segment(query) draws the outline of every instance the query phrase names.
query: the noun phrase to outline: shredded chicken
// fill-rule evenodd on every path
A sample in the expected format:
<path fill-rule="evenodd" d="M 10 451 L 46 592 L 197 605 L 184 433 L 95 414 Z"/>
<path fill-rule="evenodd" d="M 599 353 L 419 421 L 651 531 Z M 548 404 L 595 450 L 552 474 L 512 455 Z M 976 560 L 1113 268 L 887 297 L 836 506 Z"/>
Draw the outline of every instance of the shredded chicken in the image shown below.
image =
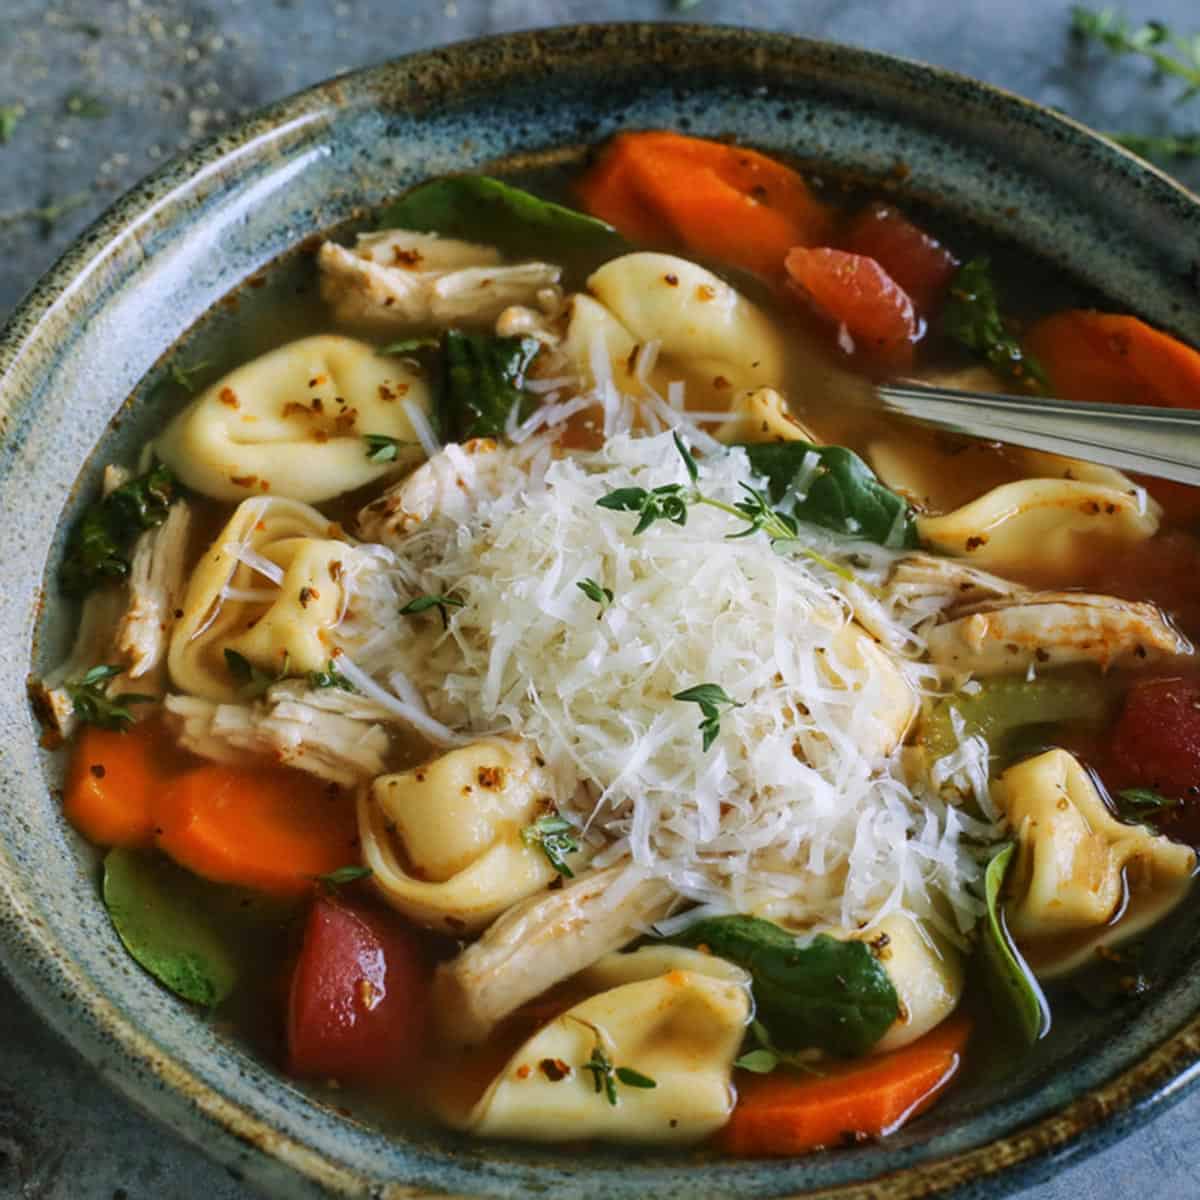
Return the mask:
<path fill-rule="evenodd" d="M 185 567 L 192 512 L 185 503 L 179 502 L 172 505 L 162 525 L 141 535 L 134 548 L 128 580 L 128 605 L 116 630 L 114 645 L 121 660 L 129 663 L 126 674 L 130 680 L 138 680 L 159 672 L 165 660 L 169 633 L 185 587 Z"/>
<path fill-rule="evenodd" d="M 557 285 L 562 269 L 545 261 L 502 264 L 495 249 L 408 231 L 389 231 L 360 237 L 353 250 L 328 241 L 322 245 L 318 255 L 322 293 L 339 321 L 370 324 L 382 329 L 398 329 L 411 326 L 472 324 L 490 326 L 509 306 L 537 306 L 540 292 Z"/>
<path fill-rule="evenodd" d="M 508 451 L 501 450 L 492 438 L 475 438 L 460 445 L 449 445 L 362 509 L 357 517 L 358 533 L 363 540 L 393 546 L 438 511 L 462 520 L 469 516 L 473 498 L 479 494 L 493 495 Z"/>
<path fill-rule="evenodd" d="M 166 650 L 184 584 L 184 570 L 191 515 L 186 502 L 176 501 L 162 525 L 142 533 L 133 546 L 130 575 L 124 582 L 94 588 L 84 599 L 76 638 L 67 659 L 41 680 L 30 680 L 30 695 L 43 722 L 54 735 L 68 739 L 78 727 L 67 685 L 97 665 L 121 665 L 125 671 L 108 682 L 105 690 L 110 697 L 125 692 L 159 696 L 164 691 Z M 103 492 L 106 496 L 130 478 L 129 471 L 109 465 L 104 472 Z"/>
<path fill-rule="evenodd" d="M 298 681 L 286 681 L 272 686 L 263 699 L 250 704 L 222 704 L 192 696 L 169 695 L 164 707 L 180 747 L 217 762 L 248 764 L 268 759 L 297 768 L 341 786 L 350 786 L 383 773 L 390 738 L 382 723 L 390 719 L 387 710 L 368 699 L 338 688 L 313 689 Z"/>
<path fill-rule="evenodd" d="M 1079 663 L 1094 663 L 1106 669 L 1118 665 L 1142 665 L 1193 652 L 1190 643 L 1176 631 L 1154 605 L 1105 596 L 1066 592 L 1048 592 L 986 601 L 958 610 L 955 618 L 932 629 L 927 636 L 931 660 L 943 670 L 966 671 L 983 676 Z"/>
<path fill-rule="evenodd" d="M 437 970 L 434 1007 L 444 1036 L 460 1044 L 479 1044 L 503 1018 L 525 1003 L 609 953 L 624 946 L 669 912 L 675 893 L 664 880 L 641 880 L 624 887 L 627 866 L 623 864 L 584 874 L 556 891 L 544 892 L 513 906 L 490 926 L 479 940 Z"/>

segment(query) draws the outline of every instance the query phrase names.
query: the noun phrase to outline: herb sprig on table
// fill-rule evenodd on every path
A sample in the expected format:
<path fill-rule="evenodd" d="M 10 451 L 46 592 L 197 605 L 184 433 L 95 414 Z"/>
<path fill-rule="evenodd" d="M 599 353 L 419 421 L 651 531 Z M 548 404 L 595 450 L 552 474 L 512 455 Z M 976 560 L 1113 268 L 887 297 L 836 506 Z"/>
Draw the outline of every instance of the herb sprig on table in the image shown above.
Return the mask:
<path fill-rule="evenodd" d="M 1153 19 L 1136 26 L 1112 7 L 1095 10 L 1076 5 L 1071 13 L 1071 32 L 1078 42 L 1099 45 L 1114 56 L 1137 56 L 1151 62 L 1158 77 L 1180 80 L 1185 86 L 1173 101 L 1180 106 L 1200 95 L 1200 33 L 1180 34 L 1162 22 Z M 1200 157 L 1200 131 L 1177 134 L 1150 134 L 1128 131 L 1105 131 L 1113 140 L 1144 157 L 1162 159 Z"/>

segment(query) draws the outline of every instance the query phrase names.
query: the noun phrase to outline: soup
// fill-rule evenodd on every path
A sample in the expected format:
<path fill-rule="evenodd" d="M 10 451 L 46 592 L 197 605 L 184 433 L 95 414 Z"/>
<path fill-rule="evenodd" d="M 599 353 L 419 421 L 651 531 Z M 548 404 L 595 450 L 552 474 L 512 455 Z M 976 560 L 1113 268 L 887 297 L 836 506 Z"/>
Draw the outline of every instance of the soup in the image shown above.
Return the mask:
<path fill-rule="evenodd" d="M 738 147 L 654 132 L 618 135 L 575 182 L 569 207 L 481 176 L 437 179 L 406 193 L 351 245 L 328 240 L 315 256 L 322 300 L 303 330 L 213 380 L 128 464 L 116 464 L 66 543 L 60 584 L 83 605 L 77 646 L 34 695 L 51 734 L 70 743 L 66 818 L 105 852 L 102 893 L 116 930 L 136 961 L 184 1000 L 215 1010 L 294 1076 L 346 1086 L 349 1096 L 484 1137 L 712 1147 L 731 1156 L 792 1155 L 893 1131 L 950 1087 L 981 1026 L 1032 1044 L 1049 1028 L 1055 979 L 1120 956 L 1189 891 L 1200 789 L 1200 676 L 1194 668 L 1197 492 L 1040 452 L 930 434 L 880 415 L 872 384 L 887 375 L 1129 403 L 1196 404 L 1200 356 L 1133 317 L 1072 307 L 1046 313 L 891 205 L 850 195 L 836 205 L 785 165 Z"/>

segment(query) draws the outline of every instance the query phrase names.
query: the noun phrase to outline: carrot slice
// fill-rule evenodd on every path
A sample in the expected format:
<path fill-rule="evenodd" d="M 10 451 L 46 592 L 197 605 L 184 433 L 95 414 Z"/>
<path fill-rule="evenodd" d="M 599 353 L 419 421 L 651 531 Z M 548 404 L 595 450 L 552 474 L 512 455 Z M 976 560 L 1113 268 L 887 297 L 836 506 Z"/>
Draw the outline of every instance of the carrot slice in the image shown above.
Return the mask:
<path fill-rule="evenodd" d="M 874 259 L 827 247 L 813 248 L 796 247 L 787 254 L 786 265 L 791 289 L 821 315 L 844 329 L 864 356 L 882 367 L 899 371 L 912 365 L 914 343 L 919 335 L 919 325 L 911 298 Z"/>
<path fill-rule="evenodd" d="M 256 768 L 209 764 L 182 773 L 169 782 L 156 807 L 156 844 L 182 866 L 208 879 L 283 895 L 300 893 L 311 886 L 312 877 L 358 862 L 358 835 L 354 803 L 340 790 L 300 772 L 285 768 Z"/>
<path fill-rule="evenodd" d="M 75 741 L 64 796 L 64 813 L 70 823 L 91 842 L 103 846 L 142 847 L 151 845 L 154 825 L 153 804 L 166 779 L 171 766 L 161 751 L 164 735 L 158 721 L 150 719 L 139 722 L 127 731 L 115 731 L 85 724 Z"/>
<path fill-rule="evenodd" d="M 937 307 L 957 269 L 958 261 L 948 249 L 890 205 L 876 202 L 859 213 L 849 224 L 838 239 L 838 248 L 875 260 L 910 297 L 918 313 L 926 317 Z"/>
<path fill-rule="evenodd" d="M 970 1029 L 969 1019 L 956 1015 L 907 1047 L 881 1056 L 833 1066 L 825 1077 L 811 1078 L 781 1072 L 766 1076 L 738 1075 L 739 1098 L 732 1117 L 715 1138 L 717 1147 L 735 1156 L 795 1155 L 863 1136 L 878 1137 L 893 1132 L 911 1118 L 926 1110 L 949 1084 L 959 1070 Z"/>
<path fill-rule="evenodd" d="M 1179 340 L 1152 327 L 1135 317 L 1087 310 L 1068 310 L 1043 319 L 1030 329 L 1024 341 L 1030 352 L 1040 361 L 1050 381 L 1053 394 L 1072 400 L 1193 409 L 1200 408 L 1200 353 Z M 1177 522 L 1200 522 L 1200 489 L 1168 481 L 1140 480 Z"/>
<path fill-rule="evenodd" d="M 753 150 L 668 132 L 652 131 L 617 135 L 578 185 L 578 192 L 586 211 L 609 222 L 632 241 L 677 245 L 689 252 L 775 280 L 781 277 L 784 256 L 791 247 L 826 241 L 833 228 L 833 214 L 815 196 L 799 174 L 772 159 Z"/>

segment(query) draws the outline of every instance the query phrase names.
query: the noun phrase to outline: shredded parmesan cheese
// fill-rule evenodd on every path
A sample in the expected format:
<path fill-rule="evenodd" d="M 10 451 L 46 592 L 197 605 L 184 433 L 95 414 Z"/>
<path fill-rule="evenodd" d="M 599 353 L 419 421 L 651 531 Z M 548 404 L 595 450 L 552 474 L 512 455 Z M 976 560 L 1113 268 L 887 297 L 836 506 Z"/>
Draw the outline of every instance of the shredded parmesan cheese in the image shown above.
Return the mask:
<path fill-rule="evenodd" d="M 896 698 L 932 687 L 932 672 L 915 659 L 923 643 L 898 606 L 874 599 L 894 554 L 806 527 L 812 549 L 853 575 L 850 582 L 798 551 L 772 546 L 763 534 L 730 541 L 739 525 L 725 513 L 693 504 L 682 527 L 662 520 L 635 537 L 635 515 L 597 507 L 596 500 L 619 487 L 655 487 L 687 480 L 669 433 L 639 437 L 620 431 L 594 454 L 563 456 L 535 436 L 502 457 L 490 487 L 472 498 L 473 513 L 435 514 L 392 545 L 396 559 L 355 577 L 353 611 L 341 627 L 339 668 L 367 696 L 447 745 L 499 729 L 516 731 L 535 742 L 569 801 L 563 815 L 604 845 L 597 863 L 628 859 L 642 872 L 663 878 L 705 912 L 756 912 L 804 929 L 860 927 L 901 909 L 958 935 L 978 917 L 979 861 L 969 845 L 973 822 L 934 791 L 907 779 L 898 755 L 873 752 L 906 717 Z M 732 450 L 703 459 L 699 483 L 705 494 L 729 504 L 742 498 L 741 482 L 753 479 L 745 454 Z M 709 681 L 718 684 L 741 706 L 722 711 L 720 732 L 709 751 L 702 751 L 698 707 L 671 697 Z M 847 634 L 860 609 L 890 659 L 893 679 L 848 649 Z M 449 611 L 445 630 L 436 612 L 398 620 L 397 609 L 419 594 L 452 594 L 465 602 Z M 606 429 L 632 420 L 594 355 Z M 613 602 L 601 610 L 575 586 L 588 577 L 613 591 Z M 659 414 L 677 426 L 683 414 L 661 399 Z"/>

